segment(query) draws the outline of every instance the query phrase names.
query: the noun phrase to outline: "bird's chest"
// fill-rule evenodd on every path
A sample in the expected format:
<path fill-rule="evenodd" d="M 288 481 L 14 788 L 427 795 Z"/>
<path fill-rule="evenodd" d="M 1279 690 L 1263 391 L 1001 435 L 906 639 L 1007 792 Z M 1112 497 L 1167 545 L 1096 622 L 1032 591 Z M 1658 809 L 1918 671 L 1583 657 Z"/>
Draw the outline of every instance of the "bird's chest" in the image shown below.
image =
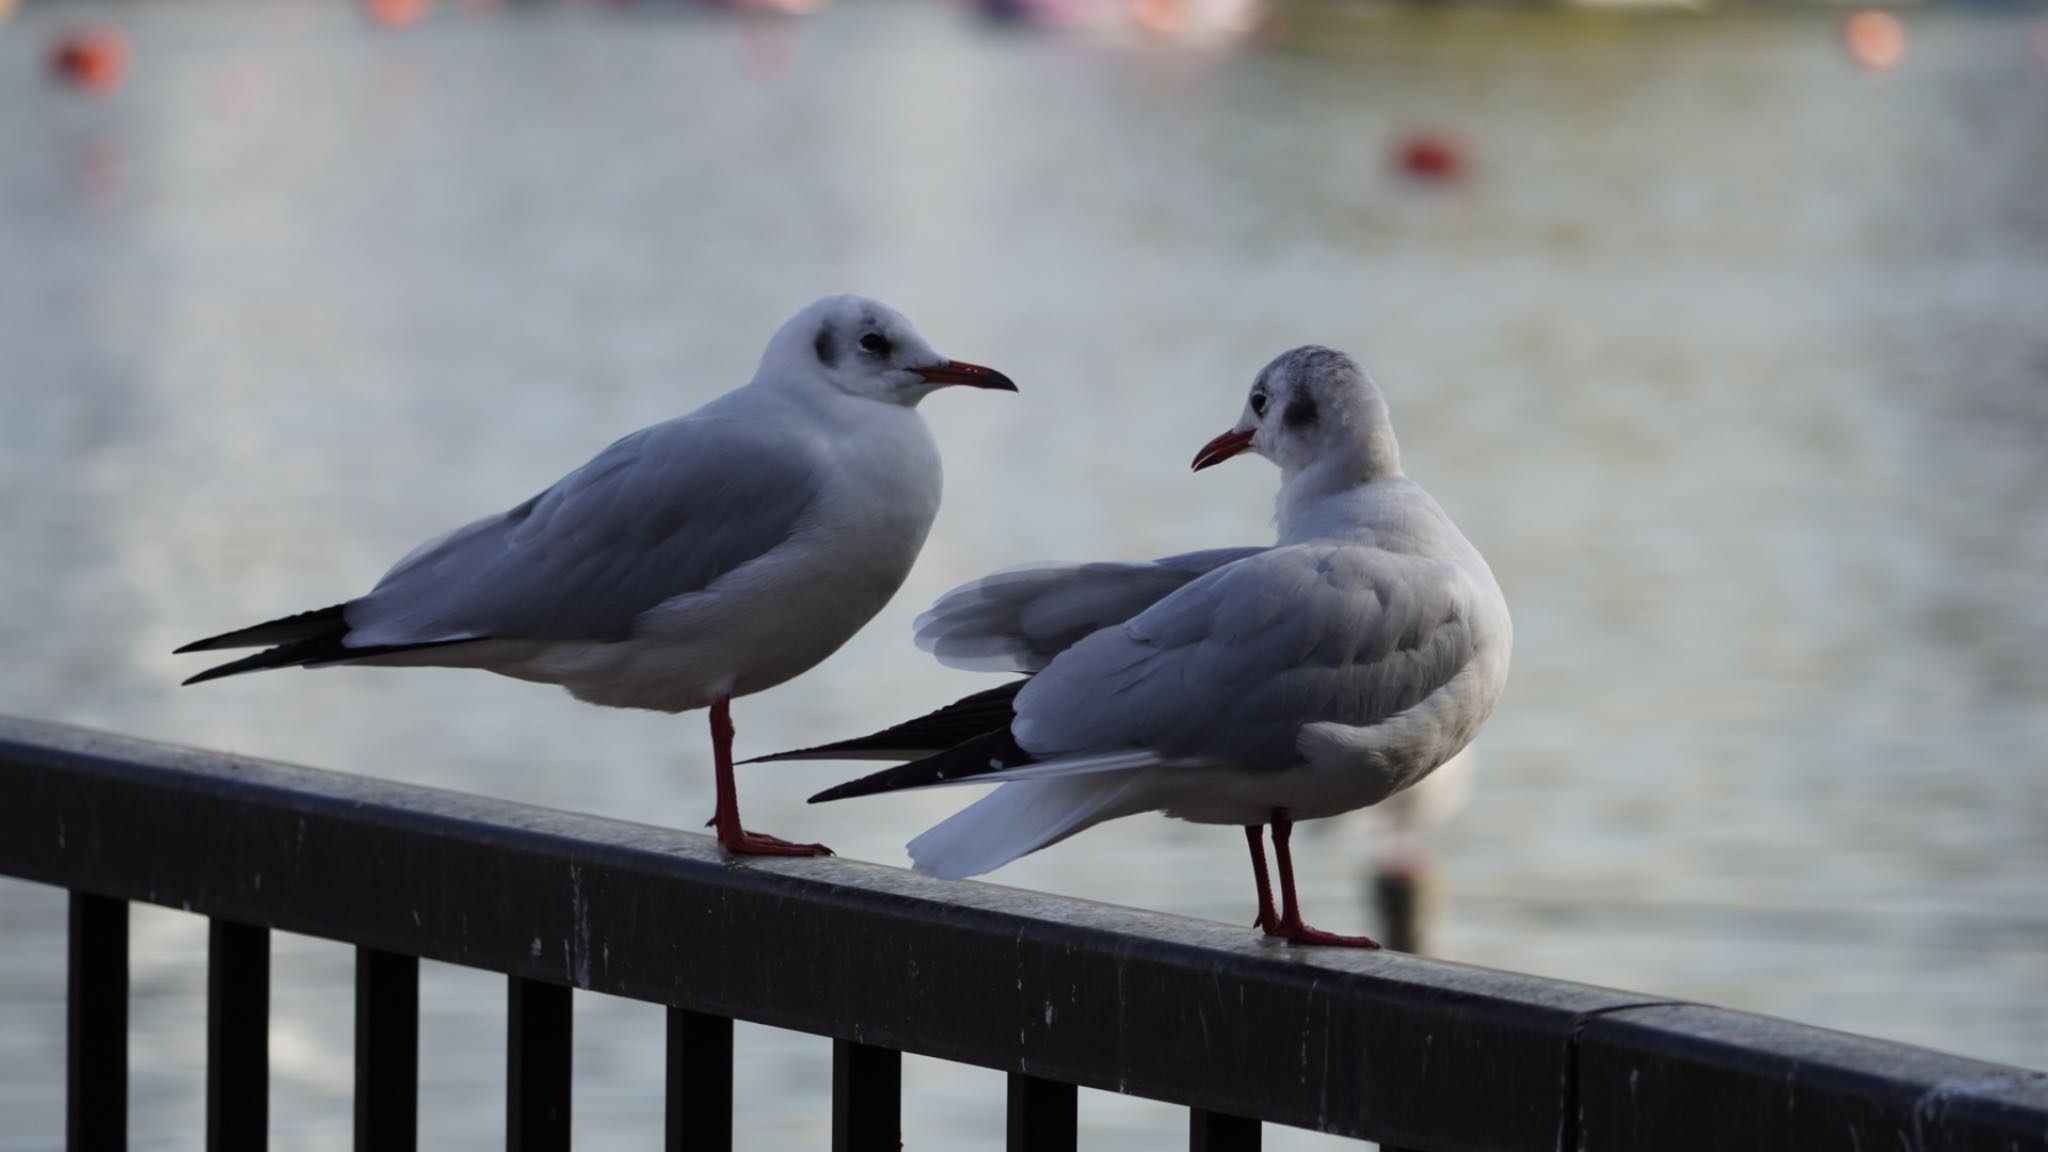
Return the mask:
<path fill-rule="evenodd" d="M 841 456 L 836 462 L 836 480 L 822 495 L 804 529 L 812 577 L 830 580 L 841 597 L 880 597 L 869 611 L 878 611 L 905 578 L 921 550 L 937 514 L 941 491 L 941 471 L 936 451 L 927 434 L 893 437 L 874 448 Z"/>
<path fill-rule="evenodd" d="M 666 659 L 685 657 L 691 665 L 710 670 L 709 691 L 756 692 L 801 673 L 835 651 L 884 607 L 906 578 L 931 527 L 938 506 L 939 480 L 935 452 L 926 469 L 914 454 L 890 460 L 873 452 L 833 462 L 831 478 L 786 544 L 723 577 L 708 588 L 667 603 L 644 617 L 639 641 Z"/>

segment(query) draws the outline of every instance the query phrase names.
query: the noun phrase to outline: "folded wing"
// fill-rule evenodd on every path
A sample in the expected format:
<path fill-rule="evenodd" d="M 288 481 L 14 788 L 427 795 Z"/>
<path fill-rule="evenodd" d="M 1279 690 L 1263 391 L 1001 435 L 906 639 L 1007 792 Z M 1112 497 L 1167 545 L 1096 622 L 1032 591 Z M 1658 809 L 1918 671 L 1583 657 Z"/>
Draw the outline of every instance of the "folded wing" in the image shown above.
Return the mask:
<path fill-rule="evenodd" d="M 1028 781 L 1181 764 L 1214 764 L 1253 770 L 1281 770 L 1302 761 L 1297 743 L 1302 727 L 1322 721 L 1366 728 L 1410 708 L 1450 681 L 1473 656 L 1471 582 L 1450 564 L 1356 545 L 1307 544 L 1271 549 L 1214 571 L 1170 595 L 1125 624 L 1096 631 L 1060 654 L 1018 691 L 1008 730 L 834 788 L 814 799 L 836 799 L 910 787 L 1005 780 Z"/>
<path fill-rule="evenodd" d="M 809 460 L 771 442 L 769 431 L 699 415 L 659 424 L 622 439 L 542 493 L 510 510 L 481 519 L 419 547 L 393 567 L 369 594 L 343 604 L 187 644 L 181 651 L 277 644 L 276 648 L 200 674 L 190 682 L 272 667 L 335 663 L 424 647 L 487 639 L 614 641 L 628 638 L 642 613 L 674 597 L 707 588 L 722 576 L 766 554 L 797 531 L 817 492 Z"/>
<path fill-rule="evenodd" d="M 1124 622 L 1209 572 L 1266 550 L 1257 546 L 1191 552 L 1154 561 L 1032 565 L 1004 570 L 957 587 L 946 594 L 916 621 L 916 643 L 948 666 L 979 671 L 1039 672 L 1056 656 L 1092 632 Z"/>
<path fill-rule="evenodd" d="M 1368 727 L 1415 705 L 1453 678 L 1473 656 L 1472 581 L 1448 562 L 1358 545 L 1311 543 L 1278 548 L 1218 571 L 1162 601 L 1124 626 L 1094 633 L 1063 654 L 1019 694 L 1013 734 L 1040 761 L 1144 748 L 1160 760 L 1222 763 L 1253 770 L 1285 768 L 1299 762 L 1296 741 L 1302 726 L 1320 721 Z"/>

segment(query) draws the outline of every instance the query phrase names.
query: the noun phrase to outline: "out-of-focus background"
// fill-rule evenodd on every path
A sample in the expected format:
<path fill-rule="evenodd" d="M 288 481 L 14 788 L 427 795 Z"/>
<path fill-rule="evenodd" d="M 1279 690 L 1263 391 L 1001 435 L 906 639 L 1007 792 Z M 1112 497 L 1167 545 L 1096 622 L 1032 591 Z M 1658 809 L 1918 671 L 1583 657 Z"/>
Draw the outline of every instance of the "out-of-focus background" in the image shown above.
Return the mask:
<path fill-rule="evenodd" d="M 1454 787 L 1401 846 L 1369 813 L 1308 828 L 1300 855 L 1306 905 L 1325 928 L 1371 931 L 1370 876 L 1392 854 L 1430 877 L 1429 951 L 1457 960 L 1713 1002 L 2040 1068 L 2048 1058 L 2048 19 L 2010 4 L 1897 9 L 1392 6 L 1371 0 L 834 0 L 738 11 L 685 5 L 273 0 L 87 4 L 22 2 L 0 31 L 0 711 L 686 828 L 710 810 L 706 722 L 578 705 L 559 691 L 473 673 L 381 669 L 272 674 L 181 691 L 180 641 L 356 594 L 418 540 L 532 494 L 615 437 L 743 383 L 773 328 L 824 291 L 859 290 L 903 308 L 943 352 L 1008 371 L 1021 395 L 942 393 L 924 405 L 947 457 L 948 499 L 921 563 L 891 608 L 825 666 L 734 709 L 744 755 L 870 730 L 992 682 L 940 668 L 908 643 L 911 617 L 953 583 L 1027 559 L 1140 557 L 1267 539 L 1275 472 L 1257 460 L 1189 476 L 1192 451 L 1234 420 L 1251 375 L 1279 350 L 1313 340 L 1359 353 L 1389 394 L 1408 464 L 1491 559 L 1518 623 L 1510 690 Z M 1140 818 L 1101 828 L 998 873 L 997 882 L 1248 924 L 1252 903 L 1237 832 Z M 0 1149 L 51 1148 L 61 1135 L 64 901 L 60 892 L 0 881 Z M 138 1148 L 199 1146 L 205 929 L 193 916 L 135 910 L 133 1120 Z M 278 937 L 272 1034 L 275 1147 L 347 1147 L 352 952 L 337 943 Z M 423 971 L 423 1147 L 490 1148 L 502 1133 L 502 981 L 429 963 Z M 653 1146 L 660 1130 L 660 1010 L 579 996 L 575 1128 L 585 1147 Z M 802 799 L 856 765 L 743 769 L 749 823 L 878 862 L 967 797 L 943 791 L 808 809 Z M 828 1043 L 744 1026 L 738 1036 L 739 1141 L 757 1150 L 824 1143 Z M 993 1149 L 1001 1139 L 999 1074 L 909 1059 L 904 1116 L 910 1146 Z M 1084 1092 L 1084 1143 L 1132 1149 L 1182 1146 L 1179 1110 Z M 1270 1148 L 1326 1147 L 1309 1133 L 1268 1131 Z"/>

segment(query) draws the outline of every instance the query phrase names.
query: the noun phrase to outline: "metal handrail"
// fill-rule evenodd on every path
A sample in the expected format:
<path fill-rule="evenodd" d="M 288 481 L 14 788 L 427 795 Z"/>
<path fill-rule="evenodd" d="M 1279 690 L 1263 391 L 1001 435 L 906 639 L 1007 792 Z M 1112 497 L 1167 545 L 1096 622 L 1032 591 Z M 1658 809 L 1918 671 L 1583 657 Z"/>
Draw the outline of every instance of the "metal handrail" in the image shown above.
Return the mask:
<path fill-rule="evenodd" d="M 730 1019 L 835 1037 L 835 1146 L 893 1145 L 897 1055 L 904 1051 L 1010 1071 L 1011 1147 L 1072 1146 L 1072 1086 L 1118 1091 L 1190 1107 L 1196 1143 L 1256 1147 L 1255 1119 L 1430 1150 L 1970 1148 L 2048 1150 L 2048 1075 L 1732 1011 L 1405 955 L 1286 948 L 1234 927 L 834 859 L 727 861 L 708 837 L 403 784 L 169 746 L 38 722 L 0 719 L 0 872 L 73 890 L 73 974 L 118 955 L 124 997 L 126 931 L 114 932 L 112 910 L 139 899 L 216 918 L 214 964 L 247 974 L 257 943 L 236 928 L 260 925 L 359 945 L 358 1120 L 406 1128 L 413 1114 L 402 1085 L 381 1084 L 367 1052 L 404 1050 L 416 1017 L 416 956 L 512 976 L 513 1145 L 544 1146 L 558 1089 L 562 1145 L 566 1145 L 568 988 L 583 989 L 671 1006 L 671 1132 L 690 1114 L 730 1128 Z M 73 982 L 73 1102 L 109 1064 L 82 1058 L 111 1044 L 103 984 L 96 1019 L 90 973 Z M 221 1032 L 212 1058 L 247 1078 L 247 1012 L 248 975 L 214 982 Z"/>

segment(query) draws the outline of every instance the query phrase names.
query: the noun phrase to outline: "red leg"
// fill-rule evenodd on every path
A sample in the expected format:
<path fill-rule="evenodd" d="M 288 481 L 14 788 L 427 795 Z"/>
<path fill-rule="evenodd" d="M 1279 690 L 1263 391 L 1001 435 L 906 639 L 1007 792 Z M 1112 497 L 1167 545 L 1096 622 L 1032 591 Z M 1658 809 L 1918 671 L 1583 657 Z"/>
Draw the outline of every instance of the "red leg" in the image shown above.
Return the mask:
<path fill-rule="evenodd" d="M 738 810 L 732 760 L 732 743 L 734 730 L 730 717 L 730 698 L 722 695 L 713 704 L 709 715 L 714 746 L 716 807 L 712 822 L 722 846 L 732 855 L 769 855 L 802 856 L 830 855 L 830 849 L 821 844 L 798 844 L 763 834 L 748 832 L 742 827 Z"/>
<path fill-rule="evenodd" d="M 1253 926 L 1264 930 L 1270 935 L 1277 931 L 1280 921 L 1274 907 L 1268 878 L 1263 838 L 1264 830 L 1263 825 L 1246 825 L 1244 829 L 1251 856 L 1258 898 L 1258 913 Z"/>
<path fill-rule="evenodd" d="M 1303 923 L 1296 896 L 1291 857 L 1290 843 L 1292 821 L 1276 810 L 1272 823 L 1274 845 L 1281 886 L 1283 909 L 1276 934 L 1284 936 L 1291 944 L 1352 947 L 1378 950 L 1382 946 L 1368 937 L 1338 935 L 1309 927 Z"/>

